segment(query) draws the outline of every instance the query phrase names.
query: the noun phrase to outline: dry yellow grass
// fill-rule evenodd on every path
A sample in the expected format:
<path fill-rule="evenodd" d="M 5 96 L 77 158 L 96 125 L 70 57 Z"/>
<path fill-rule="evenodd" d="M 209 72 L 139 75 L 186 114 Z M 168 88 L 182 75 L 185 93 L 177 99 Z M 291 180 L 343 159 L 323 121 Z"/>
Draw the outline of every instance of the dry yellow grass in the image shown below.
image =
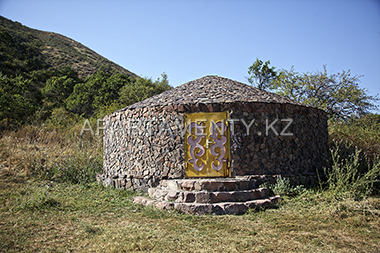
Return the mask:
<path fill-rule="evenodd" d="M 102 141 L 100 136 L 93 136 L 86 132 L 80 137 L 81 125 L 77 124 L 72 127 L 67 127 L 63 129 L 41 126 L 43 127 L 27 126 L 16 132 L 11 132 L 3 133 L 0 139 L 0 168 L 4 168 L 20 176 L 27 177 L 35 175 L 41 176 L 41 173 L 57 164 L 60 164 L 65 161 L 67 157 L 74 156 L 79 159 L 82 157 L 89 157 L 101 159 L 102 153 Z"/>

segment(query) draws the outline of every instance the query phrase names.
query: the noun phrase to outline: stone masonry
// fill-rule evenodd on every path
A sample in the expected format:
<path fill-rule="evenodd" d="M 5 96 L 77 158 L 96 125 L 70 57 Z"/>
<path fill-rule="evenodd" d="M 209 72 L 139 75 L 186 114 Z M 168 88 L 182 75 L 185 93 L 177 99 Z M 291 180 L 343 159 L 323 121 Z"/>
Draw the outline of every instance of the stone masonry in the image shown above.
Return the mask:
<path fill-rule="evenodd" d="M 231 177 L 253 175 L 260 177 L 273 177 L 280 175 L 291 178 L 300 183 L 305 184 L 314 183 L 317 170 L 321 170 L 327 157 L 328 151 L 327 116 L 324 111 L 311 107 L 306 106 L 290 99 L 268 92 L 228 79 L 216 76 L 207 76 L 184 84 L 173 89 L 110 114 L 104 118 L 104 158 L 103 173 L 98 175 L 98 180 L 105 184 L 120 188 L 135 190 L 147 190 L 158 185 L 162 179 L 181 179 L 185 178 L 184 131 L 184 114 L 198 112 L 219 112 L 228 111 L 230 116 L 231 156 Z"/>
<path fill-rule="evenodd" d="M 209 214 L 221 215 L 230 214 L 243 214 L 249 209 L 257 210 L 261 208 L 270 206 L 277 203 L 281 196 L 269 197 L 269 192 L 267 188 L 260 188 L 256 187 L 257 180 L 249 176 L 247 177 L 223 178 L 189 179 L 178 179 L 162 180 L 158 186 L 148 189 L 149 197 L 141 196 L 134 197 L 132 201 L 148 206 L 153 206 L 159 209 L 166 210 L 175 209 L 184 213 L 200 215 Z"/>

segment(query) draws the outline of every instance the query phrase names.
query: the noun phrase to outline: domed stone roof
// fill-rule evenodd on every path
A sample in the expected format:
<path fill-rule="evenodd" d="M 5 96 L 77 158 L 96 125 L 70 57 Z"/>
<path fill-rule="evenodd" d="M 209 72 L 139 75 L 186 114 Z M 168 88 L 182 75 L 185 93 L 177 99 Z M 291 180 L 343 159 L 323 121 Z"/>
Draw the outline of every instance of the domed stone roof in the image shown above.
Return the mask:
<path fill-rule="evenodd" d="M 172 89 L 152 97 L 129 106 L 123 109 L 130 109 L 155 106 L 162 105 L 160 106 L 177 104 L 212 103 L 246 102 L 284 103 L 302 105 L 304 105 L 300 103 L 283 96 L 255 88 L 246 84 L 222 77 L 216 76 L 207 76 L 191 81 Z"/>

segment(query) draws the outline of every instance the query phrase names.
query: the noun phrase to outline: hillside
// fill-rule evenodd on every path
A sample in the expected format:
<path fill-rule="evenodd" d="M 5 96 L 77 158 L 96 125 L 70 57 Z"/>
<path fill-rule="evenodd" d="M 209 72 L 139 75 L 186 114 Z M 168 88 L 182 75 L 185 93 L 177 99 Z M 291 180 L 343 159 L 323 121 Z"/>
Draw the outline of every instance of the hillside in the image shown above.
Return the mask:
<path fill-rule="evenodd" d="M 0 60 L 1 71 L 12 74 L 14 69 L 25 67 L 25 63 L 19 62 L 6 62 L 12 60 L 17 53 L 28 60 L 35 59 L 34 68 L 39 69 L 43 68 L 47 69 L 52 67 L 56 69 L 60 69 L 64 66 L 69 66 L 78 72 L 79 78 L 84 78 L 96 73 L 99 68 L 111 72 L 116 71 L 117 73 L 126 74 L 132 77 L 138 77 L 137 75 L 105 58 L 78 42 L 62 35 L 52 32 L 47 32 L 34 29 L 25 26 L 18 22 L 14 22 L 4 17 L 0 16 L 0 31 L 8 33 L 11 37 L 5 35 L 1 36 Z M 22 50 L 24 45 L 28 45 L 24 51 Z M 12 46 L 14 46 L 14 50 L 11 52 Z"/>
<path fill-rule="evenodd" d="M 90 117 L 95 116 L 101 118 L 106 114 L 125 107 L 171 88 L 165 73 L 155 81 L 145 78 L 141 78 L 128 70 L 108 60 L 87 47 L 71 39 L 57 33 L 47 32 L 29 28 L 18 22 L 14 22 L 0 16 L 0 129 L 19 129 L 22 125 L 29 124 L 36 125 L 51 121 L 59 114 L 64 118 L 73 117 L 79 120 L 83 117 Z"/>

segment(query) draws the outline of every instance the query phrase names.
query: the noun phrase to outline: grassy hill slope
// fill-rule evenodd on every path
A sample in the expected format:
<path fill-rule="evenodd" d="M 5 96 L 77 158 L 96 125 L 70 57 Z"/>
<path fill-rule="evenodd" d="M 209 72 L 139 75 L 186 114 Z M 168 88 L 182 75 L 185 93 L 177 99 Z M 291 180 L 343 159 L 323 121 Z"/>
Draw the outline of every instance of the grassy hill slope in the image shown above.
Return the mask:
<path fill-rule="evenodd" d="M 108 60 L 87 47 L 76 41 L 62 35 L 55 33 L 42 31 L 25 26 L 18 22 L 14 22 L 4 17 L 0 16 L 0 31 L 5 31 L 11 35 L 16 40 L 20 43 L 26 43 L 31 44 L 36 47 L 41 54 L 41 61 L 45 68 L 52 67 L 58 69 L 68 65 L 69 66 L 78 72 L 80 78 L 84 78 L 97 72 L 97 70 L 103 66 L 107 66 L 106 70 L 110 72 L 113 71 L 137 78 L 138 76 L 130 71 Z M 28 52 L 21 52 L 24 54 Z"/>

